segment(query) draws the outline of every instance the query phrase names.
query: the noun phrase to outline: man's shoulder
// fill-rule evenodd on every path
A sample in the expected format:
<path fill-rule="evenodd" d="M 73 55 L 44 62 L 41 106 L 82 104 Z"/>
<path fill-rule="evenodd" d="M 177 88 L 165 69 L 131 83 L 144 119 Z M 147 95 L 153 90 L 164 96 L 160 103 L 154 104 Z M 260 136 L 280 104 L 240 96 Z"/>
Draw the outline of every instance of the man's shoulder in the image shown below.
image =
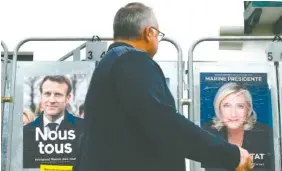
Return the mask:
<path fill-rule="evenodd" d="M 82 121 L 83 119 L 74 115 L 75 114 L 70 114 L 70 118 L 71 116 L 74 120 L 78 121 Z"/>
<path fill-rule="evenodd" d="M 66 127 L 69 127 L 73 129 L 76 129 L 76 133 L 77 131 L 79 132 L 83 131 L 84 125 L 84 119 L 81 118 L 74 115 L 75 114 L 68 113 L 67 115 L 67 119 L 66 117 L 65 122 L 66 122 L 68 126 Z"/>
<path fill-rule="evenodd" d="M 109 50 L 99 63 L 99 64 L 96 69 L 96 74 L 103 72 L 107 72 L 113 68 L 117 68 L 121 67 L 122 68 L 125 66 L 129 65 L 134 66 L 138 65 L 139 66 L 141 65 L 152 64 L 152 60 L 149 55 L 145 52 L 141 50 L 135 49 L 137 48 L 122 46 L 118 46 L 120 47 L 116 47 Z"/>
<path fill-rule="evenodd" d="M 119 47 L 111 49 L 112 50 L 108 52 L 110 54 L 108 54 L 100 67 L 106 68 L 104 67 L 106 66 L 102 64 L 110 64 L 110 69 L 112 72 L 110 73 L 122 73 L 126 72 L 129 73 L 142 74 L 150 73 L 150 76 L 155 77 L 155 76 L 159 77 L 162 70 L 158 63 L 154 61 L 150 55 L 146 52 L 132 47 Z M 122 51 L 124 52 L 119 52 Z M 100 63 L 98 66 L 99 67 Z"/>
<path fill-rule="evenodd" d="M 67 115 L 66 113 L 67 119 L 66 120 L 74 124 L 82 122 L 84 120 L 82 118 L 78 117 L 73 114 L 68 112 Z"/>
<path fill-rule="evenodd" d="M 37 130 L 35 129 L 40 127 L 41 126 L 37 123 L 36 119 L 35 121 L 33 121 L 29 123 L 24 126 L 23 127 L 23 133 L 25 137 L 30 136 L 36 135 L 33 133 Z"/>
<path fill-rule="evenodd" d="M 145 52 L 140 50 L 130 50 L 132 51 L 128 51 L 121 55 L 120 58 L 120 59 L 129 60 L 133 58 L 137 60 L 142 60 L 150 62 L 152 61 L 149 55 L 147 55 L 149 54 Z"/>
<path fill-rule="evenodd" d="M 35 120 L 25 125 L 23 128 L 25 130 L 36 129 L 34 128 L 39 127 L 42 121 L 42 120 L 41 116 L 38 116 Z"/>
<path fill-rule="evenodd" d="M 106 56 L 110 55 L 109 56 L 115 55 L 116 56 L 123 57 L 132 55 L 143 56 L 149 57 L 149 54 L 142 50 L 138 49 L 137 48 L 125 45 L 120 45 L 122 46 L 113 47 L 115 48 L 110 49 L 106 55 Z"/>
<path fill-rule="evenodd" d="M 137 67 L 139 66 L 155 68 L 159 68 L 157 63 L 148 55 L 149 54 L 143 51 L 129 51 L 123 54 L 117 59 L 116 64 L 117 65 L 123 65 L 121 66 L 128 65 Z"/>
<path fill-rule="evenodd" d="M 29 123 L 25 125 L 24 125 L 23 129 L 25 130 L 34 129 L 36 127 L 34 123 L 34 121 L 33 121 Z"/>

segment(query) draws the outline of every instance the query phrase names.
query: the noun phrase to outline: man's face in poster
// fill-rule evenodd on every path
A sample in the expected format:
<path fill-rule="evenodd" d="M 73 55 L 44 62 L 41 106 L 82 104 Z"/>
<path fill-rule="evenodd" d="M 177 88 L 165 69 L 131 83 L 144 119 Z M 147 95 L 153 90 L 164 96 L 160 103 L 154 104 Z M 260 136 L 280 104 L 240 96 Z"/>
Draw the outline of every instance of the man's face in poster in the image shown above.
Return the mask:
<path fill-rule="evenodd" d="M 66 107 L 66 106 L 69 102 L 71 95 L 67 95 L 68 87 L 66 83 L 59 83 L 54 81 L 48 80 L 47 80 L 43 83 L 42 88 L 41 101 L 42 109 L 44 110 L 44 114 L 48 116 L 55 117 L 62 114 L 64 111 Z"/>

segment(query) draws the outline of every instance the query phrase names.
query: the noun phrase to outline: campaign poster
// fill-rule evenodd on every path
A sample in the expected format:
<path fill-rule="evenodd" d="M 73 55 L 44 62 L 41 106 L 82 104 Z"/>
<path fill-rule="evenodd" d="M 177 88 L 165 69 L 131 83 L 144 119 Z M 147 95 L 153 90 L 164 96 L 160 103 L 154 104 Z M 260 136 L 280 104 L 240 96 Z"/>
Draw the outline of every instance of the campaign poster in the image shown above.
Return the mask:
<path fill-rule="evenodd" d="M 170 90 L 170 78 L 165 77 L 167 78 L 165 78 L 167 86 Z"/>
<path fill-rule="evenodd" d="M 73 166 L 77 159 L 83 134 L 82 128 L 84 115 L 84 99 L 85 99 L 91 77 L 89 74 L 71 74 L 69 75 L 50 75 L 25 77 L 23 87 L 24 92 L 23 101 L 23 168 L 39 168 L 43 165 L 58 165 Z"/>
<path fill-rule="evenodd" d="M 274 157 L 273 129 L 272 118 L 272 109 L 271 94 L 267 80 L 267 73 L 200 73 L 200 123 L 202 128 L 224 139 L 230 143 L 241 147 L 247 149 L 253 158 L 254 164 L 254 171 L 271 171 L 275 170 Z M 223 169 L 218 166 L 206 165 L 201 165 L 208 171 L 223 171 L 226 169 Z"/>

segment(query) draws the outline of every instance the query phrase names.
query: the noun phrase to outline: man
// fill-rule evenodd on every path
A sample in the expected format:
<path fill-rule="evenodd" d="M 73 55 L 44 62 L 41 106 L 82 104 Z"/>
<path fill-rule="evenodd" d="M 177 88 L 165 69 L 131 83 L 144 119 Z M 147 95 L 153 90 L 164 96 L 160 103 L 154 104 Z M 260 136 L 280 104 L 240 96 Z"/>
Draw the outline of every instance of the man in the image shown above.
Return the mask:
<path fill-rule="evenodd" d="M 55 76 L 45 76 L 40 85 L 40 103 L 43 111 L 38 118 L 24 127 L 23 135 L 24 139 L 23 154 L 23 164 L 24 168 L 39 168 L 41 164 L 55 164 L 74 165 L 80 144 L 79 145 L 82 134 L 82 120 L 67 111 L 66 108 L 71 98 L 72 87 L 69 79 L 64 76 L 59 75 Z"/>
<path fill-rule="evenodd" d="M 177 113 L 174 100 L 167 85 L 163 72 L 157 63 L 152 60 L 158 49 L 158 43 L 164 35 L 159 29 L 157 21 L 152 9 L 140 3 L 130 3 L 118 11 L 114 19 L 114 37 L 115 41 L 109 48 L 107 53 L 100 62 L 93 74 L 84 105 L 85 119 L 85 134 L 80 159 L 75 169 L 78 171 L 111 171 L 115 170 L 122 171 L 185 171 L 185 158 L 191 159 L 197 161 L 207 164 L 211 163 L 232 170 L 239 166 L 244 166 L 250 157 L 247 151 L 230 144 L 223 140 L 203 130 L 185 118 L 184 116 Z"/>

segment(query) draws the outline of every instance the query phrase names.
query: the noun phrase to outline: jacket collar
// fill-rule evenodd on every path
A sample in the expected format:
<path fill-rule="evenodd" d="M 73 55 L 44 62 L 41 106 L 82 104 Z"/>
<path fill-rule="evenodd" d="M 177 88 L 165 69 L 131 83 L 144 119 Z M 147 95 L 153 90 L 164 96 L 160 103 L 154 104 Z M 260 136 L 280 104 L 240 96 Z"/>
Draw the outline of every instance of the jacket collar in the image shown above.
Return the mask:
<path fill-rule="evenodd" d="M 109 47 L 108 50 L 110 50 L 116 47 L 123 46 L 134 48 L 132 45 L 122 42 L 116 42 L 112 43 Z"/>
<path fill-rule="evenodd" d="M 66 122 L 71 123 L 69 124 L 73 124 L 75 123 L 75 119 L 74 119 L 75 117 L 66 110 L 65 109 L 65 114 L 64 119 L 61 124 L 65 123 Z M 33 125 L 36 127 L 43 127 L 43 111 L 34 121 Z"/>

